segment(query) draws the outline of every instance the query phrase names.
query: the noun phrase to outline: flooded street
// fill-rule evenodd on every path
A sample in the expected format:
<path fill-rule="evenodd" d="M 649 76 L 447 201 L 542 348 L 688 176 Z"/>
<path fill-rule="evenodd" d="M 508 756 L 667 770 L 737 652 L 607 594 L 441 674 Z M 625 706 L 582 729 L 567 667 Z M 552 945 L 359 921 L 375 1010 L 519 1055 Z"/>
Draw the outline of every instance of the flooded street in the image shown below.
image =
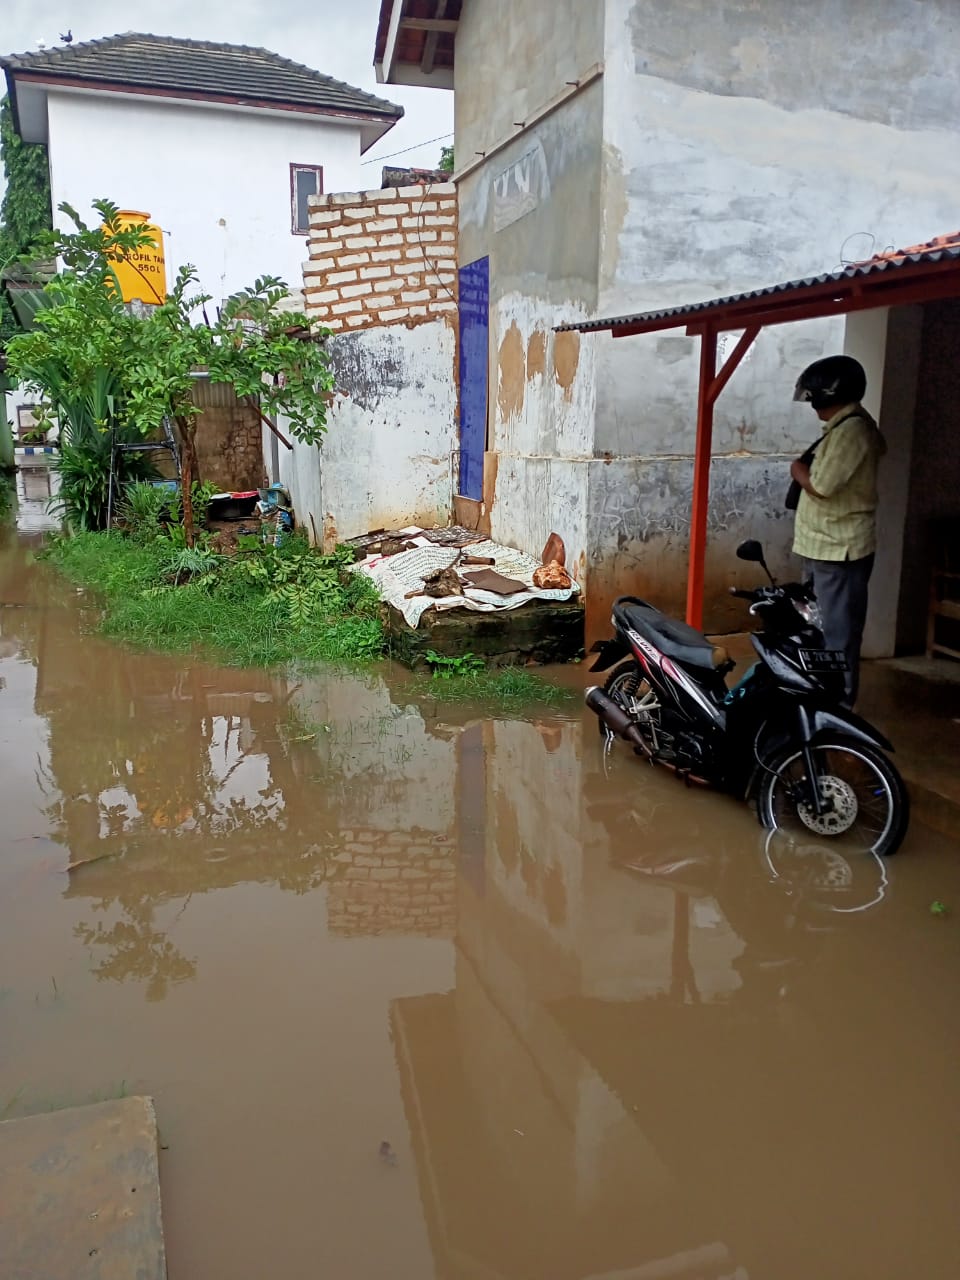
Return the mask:
<path fill-rule="evenodd" d="M 94 613 L 80 594 L 30 557 L 38 533 L 0 535 L 0 1109 L 6 1118 L 132 1092 L 154 1096 L 161 1130 L 161 1179 L 171 1280 L 482 1280 L 721 1280 L 955 1278 L 960 1164 L 956 990 L 960 947 L 960 859 L 955 846 L 916 823 L 900 855 L 881 868 L 869 855 L 851 865 L 768 841 L 744 805 L 692 789 L 617 749 L 605 764 L 592 714 L 516 716 L 432 702 L 395 669 L 292 677 L 128 652 L 93 635 Z"/>

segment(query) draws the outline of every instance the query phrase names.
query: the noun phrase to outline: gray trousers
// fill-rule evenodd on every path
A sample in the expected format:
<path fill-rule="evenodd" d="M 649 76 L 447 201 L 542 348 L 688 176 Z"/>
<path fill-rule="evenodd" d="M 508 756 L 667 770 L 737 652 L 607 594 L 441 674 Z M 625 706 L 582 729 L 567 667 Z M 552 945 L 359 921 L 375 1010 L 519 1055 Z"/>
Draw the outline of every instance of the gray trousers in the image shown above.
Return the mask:
<path fill-rule="evenodd" d="M 868 585 L 875 559 L 872 554 L 861 559 L 842 561 L 805 560 L 805 564 L 813 579 L 814 590 L 821 610 L 825 648 L 845 652 L 849 668 L 845 678 L 845 703 L 852 708 L 858 694 L 860 650 L 868 603 Z"/>

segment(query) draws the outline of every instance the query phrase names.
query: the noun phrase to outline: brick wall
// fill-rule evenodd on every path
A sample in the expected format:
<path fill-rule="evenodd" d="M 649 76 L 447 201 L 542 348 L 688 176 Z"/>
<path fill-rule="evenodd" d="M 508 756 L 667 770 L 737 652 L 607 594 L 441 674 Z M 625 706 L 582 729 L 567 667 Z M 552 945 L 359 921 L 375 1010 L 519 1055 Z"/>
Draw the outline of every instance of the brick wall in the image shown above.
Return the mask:
<path fill-rule="evenodd" d="M 367 936 L 379 934 L 410 934 L 429 937 L 453 937 L 456 930 L 456 852 L 449 841 L 426 832 L 388 832 L 363 828 L 342 831 L 343 848 L 332 857 L 336 867 L 328 884 L 328 925 L 331 933 L 341 936 Z"/>
<path fill-rule="evenodd" d="M 310 200 L 309 260 L 303 265 L 306 314 L 333 330 L 355 330 L 394 324 L 415 324 L 456 314 L 457 202 L 455 185 L 444 183 L 319 196 Z"/>

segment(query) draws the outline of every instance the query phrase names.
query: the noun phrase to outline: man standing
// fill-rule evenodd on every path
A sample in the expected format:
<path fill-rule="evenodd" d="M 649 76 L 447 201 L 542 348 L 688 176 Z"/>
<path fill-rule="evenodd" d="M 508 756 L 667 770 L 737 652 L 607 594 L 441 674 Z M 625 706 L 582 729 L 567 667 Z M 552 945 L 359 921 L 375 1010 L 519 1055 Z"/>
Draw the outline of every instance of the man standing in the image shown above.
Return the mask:
<path fill-rule="evenodd" d="M 845 703 L 852 708 L 858 692 L 860 648 L 867 610 L 868 588 L 876 546 L 877 464 L 886 446 L 875 422 L 860 403 L 866 389 L 866 374 L 857 360 L 838 354 L 817 361 L 804 370 L 796 384 L 794 400 L 809 402 L 825 426 L 823 436 L 814 448 L 812 461 L 798 460 L 791 465 L 791 476 L 802 489 L 796 509 L 794 552 L 808 562 L 822 616 L 826 648 L 845 652 L 849 668 L 845 678 Z"/>

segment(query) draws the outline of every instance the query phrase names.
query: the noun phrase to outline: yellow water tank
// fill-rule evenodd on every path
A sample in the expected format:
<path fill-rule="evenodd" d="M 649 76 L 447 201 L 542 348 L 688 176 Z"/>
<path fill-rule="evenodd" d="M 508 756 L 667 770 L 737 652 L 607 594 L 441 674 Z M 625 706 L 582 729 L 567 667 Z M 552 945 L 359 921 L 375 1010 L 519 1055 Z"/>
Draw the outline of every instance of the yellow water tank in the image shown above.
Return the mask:
<path fill-rule="evenodd" d="M 162 228 L 151 223 L 149 213 L 130 210 L 120 210 L 118 216 L 118 221 L 122 229 L 144 224 L 153 241 L 128 254 L 115 256 L 113 264 L 124 302 L 140 301 L 147 304 L 157 305 L 166 299 L 166 274 Z"/>

